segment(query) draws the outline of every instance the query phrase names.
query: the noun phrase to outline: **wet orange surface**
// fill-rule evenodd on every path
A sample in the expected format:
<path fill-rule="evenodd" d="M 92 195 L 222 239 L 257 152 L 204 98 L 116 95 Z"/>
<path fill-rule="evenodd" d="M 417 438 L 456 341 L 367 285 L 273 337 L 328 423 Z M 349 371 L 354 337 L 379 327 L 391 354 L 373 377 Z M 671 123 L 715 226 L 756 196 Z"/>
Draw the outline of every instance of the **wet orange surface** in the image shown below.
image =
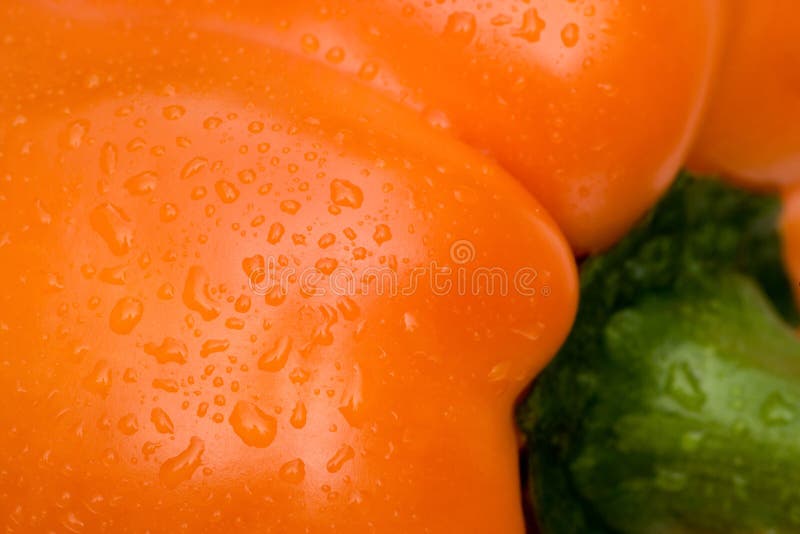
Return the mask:
<path fill-rule="evenodd" d="M 235 37 L 256 47 L 278 47 L 342 72 L 414 110 L 427 121 L 489 154 L 525 185 L 551 213 L 578 254 L 598 251 L 612 245 L 651 207 L 675 177 L 696 134 L 718 49 L 721 0 L 538 0 L 510 0 L 488 3 L 477 0 L 460 0 L 456 3 L 424 0 L 300 0 L 289 2 L 243 0 L 227 3 L 163 0 L 75 0 L 45 2 L 64 16 L 100 24 L 153 23 L 159 31 L 191 33 L 197 29 Z"/>
<path fill-rule="evenodd" d="M 746 186 L 770 190 L 800 182 L 800 42 L 797 38 L 797 21 L 800 16 L 800 4 L 793 0 L 742 0 L 731 3 L 730 16 L 720 72 L 709 102 L 709 108 L 691 163 L 696 169 L 720 174 Z"/>
<path fill-rule="evenodd" d="M 181 16 L 142 17 L 110 4 L 111 19 L 77 2 L 4 5 L 0 36 L 0 271 L 7 286 L 0 298 L 0 517 L 8 532 L 447 532 L 523 532 L 512 412 L 513 399 L 557 350 L 570 327 L 578 297 L 574 261 L 563 235 L 533 197 L 491 161 L 434 129 L 412 112 L 332 70 Z M 509 276 L 508 294 L 459 279 L 491 267 Z M 435 268 L 449 268 L 449 289 L 423 276 Z M 356 289 L 335 292 L 331 284 L 342 276 Z"/>

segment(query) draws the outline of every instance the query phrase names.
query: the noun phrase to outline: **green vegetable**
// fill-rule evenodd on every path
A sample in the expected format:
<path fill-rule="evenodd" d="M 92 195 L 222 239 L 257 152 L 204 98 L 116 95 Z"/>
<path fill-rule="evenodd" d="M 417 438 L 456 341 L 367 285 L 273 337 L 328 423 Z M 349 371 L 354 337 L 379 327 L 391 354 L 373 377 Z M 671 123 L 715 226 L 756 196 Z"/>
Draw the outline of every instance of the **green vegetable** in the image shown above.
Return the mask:
<path fill-rule="evenodd" d="M 788 282 L 781 266 L 780 243 L 775 227 L 780 205 L 774 198 L 748 194 L 713 181 L 682 176 L 646 220 L 612 251 L 586 261 L 581 270 L 581 306 L 570 338 L 517 411 L 519 422 L 528 439 L 529 492 L 541 530 L 546 534 L 637 533 L 767 533 L 800 532 L 800 343 L 790 325 L 797 319 Z"/>

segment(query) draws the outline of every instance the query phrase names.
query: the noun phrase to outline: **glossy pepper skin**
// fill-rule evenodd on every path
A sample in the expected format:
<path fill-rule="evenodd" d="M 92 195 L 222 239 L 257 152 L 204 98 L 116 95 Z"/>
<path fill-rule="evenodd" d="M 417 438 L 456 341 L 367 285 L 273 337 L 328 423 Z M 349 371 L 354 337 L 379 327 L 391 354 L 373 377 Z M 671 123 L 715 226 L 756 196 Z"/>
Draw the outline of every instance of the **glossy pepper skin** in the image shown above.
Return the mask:
<path fill-rule="evenodd" d="M 233 8 L 223 4 L 176 0 L 166 9 L 160 1 L 137 2 L 139 16 L 166 19 L 180 12 L 200 25 L 269 46 L 277 46 L 343 72 L 419 112 L 429 122 L 493 157 L 532 192 L 553 216 L 578 254 L 603 250 L 623 235 L 652 205 L 667 188 L 683 162 L 697 128 L 717 52 L 721 2 L 717 0 L 613 0 L 460 1 L 456 4 L 415 0 L 407 2 L 350 0 L 274 2 L 242 0 Z M 131 11 L 129 1 L 83 2 L 91 17 L 126 17 Z"/>
<path fill-rule="evenodd" d="M 800 376 L 800 344 L 793 330 L 783 323 L 759 289 L 745 277 L 722 277 L 707 287 L 680 292 L 677 297 L 655 297 L 613 316 L 603 330 L 610 358 L 596 377 L 605 385 L 586 414 L 581 445 L 576 444 L 569 470 L 579 492 L 610 529 L 593 532 L 646 533 L 662 531 L 683 533 L 796 532 L 800 524 L 795 478 L 800 430 L 796 416 L 797 381 Z"/>
<path fill-rule="evenodd" d="M 404 108 L 334 72 L 234 35 L 195 26 L 181 17 L 145 19 L 119 10 L 113 23 L 76 3 L 38 5 L 22 2 L 3 6 L 0 55 L 0 270 L 7 285 L 0 297 L 0 515 L 9 532 L 49 531 L 124 532 L 524 532 L 511 410 L 516 395 L 557 350 L 569 329 L 576 306 L 577 285 L 572 251 L 549 216 L 515 180 L 483 156 L 429 127 Z M 520 292 L 436 286 L 419 276 L 415 291 L 396 294 L 433 265 L 470 275 L 480 267 L 527 273 Z M 334 293 L 331 278 L 340 272 L 354 276 L 359 291 Z"/>
<path fill-rule="evenodd" d="M 717 173 L 734 180 L 739 184 L 764 190 L 773 190 L 800 182 L 800 43 L 796 37 L 799 30 L 800 4 L 791 0 L 742 0 L 730 3 L 724 51 L 701 131 L 690 161 L 692 167 L 702 171 Z"/>

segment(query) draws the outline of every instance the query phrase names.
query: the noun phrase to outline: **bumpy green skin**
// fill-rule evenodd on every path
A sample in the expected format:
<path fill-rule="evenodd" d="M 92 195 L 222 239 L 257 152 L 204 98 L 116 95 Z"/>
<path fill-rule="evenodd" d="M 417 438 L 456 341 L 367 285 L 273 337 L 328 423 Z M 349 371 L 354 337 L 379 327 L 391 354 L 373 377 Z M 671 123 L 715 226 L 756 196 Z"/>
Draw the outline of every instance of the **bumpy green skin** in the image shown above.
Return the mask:
<path fill-rule="evenodd" d="M 800 344 L 787 323 L 796 320 L 787 281 L 782 269 L 775 223 L 779 207 L 775 199 L 749 195 L 711 181 L 699 181 L 683 176 L 654 211 L 628 238 L 607 254 L 587 261 L 581 270 L 582 298 L 576 325 L 560 354 L 542 375 L 517 415 L 528 438 L 530 491 L 541 530 L 546 534 L 800 532 Z"/>
<path fill-rule="evenodd" d="M 614 531 L 621 532 L 762 532 L 769 528 L 800 532 L 800 363 L 800 344 L 749 279 L 729 275 L 713 281 L 713 288 L 685 290 L 676 295 L 656 297 L 613 315 L 605 328 L 607 363 L 598 378 L 603 384 L 585 413 L 582 446 L 575 451 L 569 469 L 576 486 Z"/>

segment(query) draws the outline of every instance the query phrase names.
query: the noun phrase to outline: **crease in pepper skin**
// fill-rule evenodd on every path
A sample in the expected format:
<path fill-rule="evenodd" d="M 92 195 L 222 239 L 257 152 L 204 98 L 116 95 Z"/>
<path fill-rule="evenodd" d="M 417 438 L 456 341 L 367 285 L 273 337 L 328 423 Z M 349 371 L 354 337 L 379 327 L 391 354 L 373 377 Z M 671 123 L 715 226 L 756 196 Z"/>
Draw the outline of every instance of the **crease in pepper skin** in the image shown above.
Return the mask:
<path fill-rule="evenodd" d="M 557 350 L 570 328 L 578 298 L 574 260 L 564 237 L 538 202 L 493 162 L 426 125 L 402 107 L 336 73 L 274 49 L 198 28 L 180 17 L 109 22 L 86 13 L 19 2 L 4 6 L 1 20 L 0 93 L 0 271 L 7 284 L 0 298 L 0 429 L 0 514 L 10 531 L 102 531 L 325 532 L 524 532 L 511 408 L 517 395 Z M 454 269 L 498 268 L 509 274 L 532 268 L 525 285 L 536 293 L 442 292 L 423 282 L 410 294 L 380 294 L 371 273 L 391 272 L 401 286 L 433 263 Z M 323 286 L 339 268 L 373 290 L 318 296 L 291 276 L 286 287 L 265 283 L 291 270 L 320 273 L 315 284 Z"/>
<path fill-rule="evenodd" d="M 783 244 L 783 257 L 785 268 L 790 280 L 795 300 L 800 308 L 800 187 L 786 188 L 782 193 L 783 208 L 780 223 L 780 227 Z"/>
<path fill-rule="evenodd" d="M 176 0 L 167 7 L 157 0 L 132 3 L 126 0 L 68 3 L 81 16 L 94 18 L 135 16 L 165 19 L 178 13 L 213 31 L 241 36 L 263 46 L 276 46 L 345 73 L 417 111 L 425 120 L 492 156 L 533 193 L 557 221 L 578 255 L 600 251 L 613 244 L 654 204 L 672 182 L 695 136 L 718 53 L 720 22 L 724 2 L 717 0 L 619 0 L 542 0 L 535 2 L 461 0 L 455 4 L 414 0 L 407 2 L 349 0 L 276 2 L 241 0 L 234 8 L 221 4 Z"/>

